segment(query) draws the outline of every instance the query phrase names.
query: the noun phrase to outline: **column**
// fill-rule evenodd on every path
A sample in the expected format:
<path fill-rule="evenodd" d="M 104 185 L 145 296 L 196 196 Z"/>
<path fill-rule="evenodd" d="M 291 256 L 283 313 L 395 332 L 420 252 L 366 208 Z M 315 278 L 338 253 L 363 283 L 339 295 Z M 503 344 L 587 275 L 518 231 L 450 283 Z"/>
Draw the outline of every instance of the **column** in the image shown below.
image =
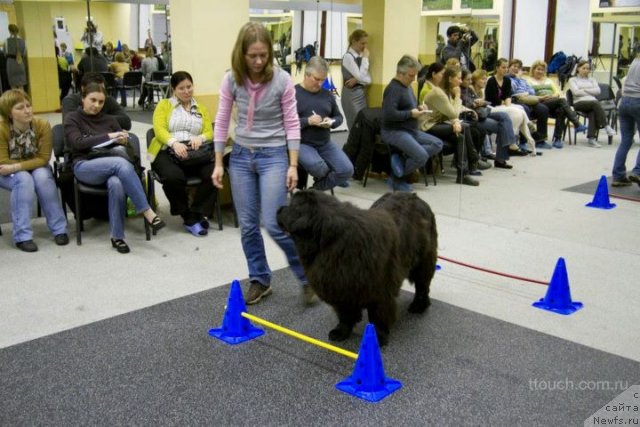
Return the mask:
<path fill-rule="evenodd" d="M 224 74 L 231 66 L 231 53 L 240 29 L 249 19 L 249 0 L 170 0 L 172 55 L 172 65 L 174 71 L 185 70 L 193 76 L 196 99 L 207 107 L 213 118 L 217 111 L 219 96 L 219 90 Z"/>
<path fill-rule="evenodd" d="M 27 66 L 29 90 L 32 100 L 34 113 L 52 112 L 59 108 L 59 91 L 57 67 L 57 60 L 55 54 L 55 45 L 52 28 L 53 23 L 49 2 L 24 1 L 14 0 L 17 24 L 20 29 L 20 34 L 25 40 L 27 52 L 26 62 Z"/>
<path fill-rule="evenodd" d="M 422 6 L 422 0 L 362 0 L 363 20 L 363 28 L 369 35 L 370 63 L 370 71 L 372 78 L 372 83 L 368 90 L 368 101 L 369 107 L 377 107 L 381 106 L 384 88 L 396 74 L 396 64 L 405 53 L 418 58 L 420 43 L 420 22 Z"/>

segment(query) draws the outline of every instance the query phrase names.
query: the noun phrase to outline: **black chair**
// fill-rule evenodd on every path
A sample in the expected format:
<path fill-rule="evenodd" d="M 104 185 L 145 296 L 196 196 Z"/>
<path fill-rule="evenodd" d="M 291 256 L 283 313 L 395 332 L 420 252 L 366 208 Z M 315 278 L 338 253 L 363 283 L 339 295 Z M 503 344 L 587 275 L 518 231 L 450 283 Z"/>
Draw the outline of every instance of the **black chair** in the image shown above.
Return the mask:
<path fill-rule="evenodd" d="M 298 182 L 296 186 L 297 189 L 302 190 L 306 189 L 308 185 L 308 179 L 309 175 L 307 171 L 300 165 L 297 166 Z M 332 188 L 330 189 L 331 195 L 335 195 L 334 193 L 334 189 Z"/>
<path fill-rule="evenodd" d="M 374 164 L 378 163 L 382 160 L 385 164 L 385 165 L 382 171 L 391 174 L 391 169 L 390 164 L 391 158 L 391 154 L 398 152 L 396 149 L 383 141 L 380 135 L 376 135 L 373 152 L 369 164 L 365 170 L 363 178 L 363 187 L 366 187 L 369 172 L 371 172 Z M 434 185 L 437 185 L 436 170 L 436 165 L 439 161 L 435 162 L 430 158 L 425 165 L 419 168 L 420 172 L 423 174 L 425 186 L 428 186 L 427 166 L 431 166 L 431 169 Z"/>
<path fill-rule="evenodd" d="M 151 81 L 144 83 L 148 85 L 148 89 L 153 91 L 154 103 L 157 95 L 158 101 L 164 98 L 168 97 L 170 84 L 166 79 L 170 74 L 166 71 L 152 71 Z"/>
<path fill-rule="evenodd" d="M 155 186 L 154 184 L 156 181 L 162 183 L 163 179 L 158 172 L 150 168 L 147 172 L 147 180 L 148 186 L 147 193 L 150 206 L 155 203 Z M 221 206 L 220 191 L 217 191 L 217 198 L 215 204 L 215 211 L 219 230 L 223 230 L 223 220 Z M 202 183 L 202 179 L 194 176 L 187 177 L 186 187 L 197 187 Z M 146 138 L 147 148 L 150 146 L 151 142 L 155 135 L 153 127 L 146 132 Z"/>
<path fill-rule="evenodd" d="M 106 184 L 98 185 L 92 185 L 81 182 L 74 175 L 73 182 L 76 224 L 77 244 L 81 246 L 81 233 L 84 229 L 83 225 L 82 206 L 82 199 L 81 195 L 88 195 L 108 197 L 108 190 Z M 140 157 L 140 147 L 138 138 L 135 134 L 129 133 L 128 143 L 133 149 L 139 161 Z M 151 237 L 151 228 L 146 219 L 142 216 L 145 230 L 146 240 L 149 241 Z M 144 189 L 145 186 L 144 174 L 140 178 Z"/>
<path fill-rule="evenodd" d="M 572 141 L 571 133 L 569 129 L 570 122 L 567 118 L 563 136 L 563 140 L 566 133 L 569 138 L 569 145 L 573 144 Z M 574 109 L 579 119 L 582 118 L 585 125 L 588 125 L 588 116 L 585 112 L 579 111 Z M 572 109 L 574 105 L 572 92 L 569 88 L 566 93 L 566 98 L 568 104 Z M 573 142 L 574 145 L 577 144 L 577 132 L 575 126 L 573 134 L 574 135 Z"/>
<path fill-rule="evenodd" d="M 138 71 L 130 71 L 123 74 L 122 86 L 125 91 L 132 90 L 133 92 L 133 97 L 134 101 L 133 103 L 134 109 L 136 104 L 136 91 L 141 92 L 143 77 L 142 72 Z"/>
<path fill-rule="evenodd" d="M 100 74 L 104 77 L 105 81 L 105 87 L 107 91 L 108 94 L 112 96 L 116 96 L 116 88 L 117 88 L 115 80 L 115 74 L 111 72 L 100 72 Z"/>

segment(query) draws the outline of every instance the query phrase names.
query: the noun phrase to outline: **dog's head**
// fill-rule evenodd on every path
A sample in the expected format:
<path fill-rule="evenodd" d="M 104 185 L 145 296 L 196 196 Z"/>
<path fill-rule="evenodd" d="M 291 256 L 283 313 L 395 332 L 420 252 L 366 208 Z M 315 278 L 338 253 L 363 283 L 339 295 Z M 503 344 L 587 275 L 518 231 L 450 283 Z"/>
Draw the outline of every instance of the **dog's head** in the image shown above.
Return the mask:
<path fill-rule="evenodd" d="M 340 208 L 343 204 L 333 197 L 314 190 L 305 190 L 294 193 L 288 206 L 280 207 L 277 214 L 277 221 L 280 228 L 291 236 L 299 248 L 301 244 L 305 244 L 316 247 L 322 247 L 336 236 L 340 231 L 337 225 Z"/>

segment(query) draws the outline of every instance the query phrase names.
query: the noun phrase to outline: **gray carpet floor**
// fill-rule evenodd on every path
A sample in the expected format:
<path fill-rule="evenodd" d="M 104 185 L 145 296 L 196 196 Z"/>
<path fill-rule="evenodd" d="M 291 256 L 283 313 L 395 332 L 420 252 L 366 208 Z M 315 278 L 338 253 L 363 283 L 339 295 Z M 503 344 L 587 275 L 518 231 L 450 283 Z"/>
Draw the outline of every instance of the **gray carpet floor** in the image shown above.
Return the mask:
<path fill-rule="evenodd" d="M 640 202 L 640 186 L 635 184 L 625 187 L 611 187 L 612 178 L 611 176 L 607 177 L 609 196 L 614 198 L 619 197 L 630 200 Z M 585 194 L 594 195 L 598 185 L 599 179 L 563 189 L 567 191 Z M 591 202 L 591 199 L 587 200 Z M 614 199 L 613 203 L 615 203 Z"/>
<path fill-rule="evenodd" d="M 352 373 L 353 360 L 269 330 L 263 337 L 232 347 L 208 336 L 208 328 L 221 325 L 229 286 L 224 286 L 0 350 L 0 425 L 404 425 L 577 425 L 623 390 L 540 390 L 531 384 L 572 383 L 577 388 L 580 381 L 625 381 L 629 386 L 640 383 L 639 363 L 436 301 L 425 315 L 411 315 L 405 310 L 413 295 L 404 291 L 400 298 L 400 320 L 392 331 L 390 345 L 381 350 L 387 376 L 403 382 L 403 388 L 378 403 L 368 403 L 336 390 L 334 385 Z M 248 312 L 324 341 L 336 318 L 324 303 L 305 309 L 293 277 L 285 270 L 274 273 L 274 294 L 257 306 L 249 307 Z M 364 324 L 360 324 L 351 338 L 340 346 L 357 353 Z"/>

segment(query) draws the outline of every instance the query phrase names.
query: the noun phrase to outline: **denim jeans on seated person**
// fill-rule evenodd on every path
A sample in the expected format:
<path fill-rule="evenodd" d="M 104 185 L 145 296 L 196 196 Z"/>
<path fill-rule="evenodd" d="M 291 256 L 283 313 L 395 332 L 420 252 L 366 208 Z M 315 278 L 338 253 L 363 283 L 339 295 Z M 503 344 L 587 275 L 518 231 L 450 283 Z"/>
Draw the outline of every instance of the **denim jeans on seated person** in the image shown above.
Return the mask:
<path fill-rule="evenodd" d="M 439 138 L 433 135 L 417 130 L 410 131 L 408 130 L 400 130 L 382 129 L 381 134 L 382 140 L 387 144 L 401 151 L 406 159 L 404 169 L 405 177 L 418 169 L 425 166 L 428 159 L 442 151 L 443 145 L 443 141 Z"/>
<path fill-rule="evenodd" d="M 615 155 L 612 175 L 615 180 L 623 179 L 626 175 L 626 161 L 628 153 L 634 142 L 634 135 L 636 130 L 640 130 L 640 98 L 635 98 L 623 96 L 619 105 L 619 114 L 621 141 Z M 640 175 L 640 152 L 639 150 L 632 172 L 635 175 Z"/>
<path fill-rule="evenodd" d="M 333 142 L 331 141 L 322 145 L 315 145 L 301 144 L 298 159 L 300 164 L 315 180 L 313 188 L 322 191 L 331 189 L 337 185 L 347 182 L 353 174 L 353 166 L 347 155 Z"/>
<path fill-rule="evenodd" d="M 241 230 L 241 240 L 249 271 L 249 279 L 257 281 L 266 286 L 270 285 L 272 273 L 267 261 L 260 225 L 261 220 L 268 233 L 284 252 L 292 271 L 301 284 L 307 283 L 303 268 L 298 257 L 294 243 L 278 226 L 276 215 L 279 208 L 287 204 L 287 195 L 286 178 L 289 164 L 286 146 L 266 147 L 251 149 L 234 144 L 230 158 L 229 172 L 234 203 Z"/>
<path fill-rule="evenodd" d="M 496 134 L 496 159 L 505 161 L 509 159 L 509 153 L 508 148 L 510 144 L 518 144 L 513 129 L 512 121 L 507 113 L 503 112 L 491 112 L 487 119 L 478 122 L 479 127 L 489 133 Z"/>
<path fill-rule="evenodd" d="M 126 211 L 126 196 L 130 197 L 137 213 L 142 213 L 150 208 L 140 179 L 131 163 L 120 157 L 103 157 L 90 160 L 79 161 L 74 167 L 74 173 L 77 179 L 83 183 L 91 185 L 99 185 L 106 184 L 108 191 L 109 220 L 111 239 L 124 239 L 124 223 Z"/>
<path fill-rule="evenodd" d="M 33 233 L 31 219 L 34 197 L 37 195 L 42 210 L 46 218 L 47 225 L 53 236 L 60 234 L 67 233 L 67 222 L 63 211 L 56 184 L 49 166 L 45 166 L 29 171 L 21 171 L 5 176 L 0 176 L 0 187 L 10 191 L 10 206 L 13 228 L 13 242 L 21 242 L 33 239 Z"/>

